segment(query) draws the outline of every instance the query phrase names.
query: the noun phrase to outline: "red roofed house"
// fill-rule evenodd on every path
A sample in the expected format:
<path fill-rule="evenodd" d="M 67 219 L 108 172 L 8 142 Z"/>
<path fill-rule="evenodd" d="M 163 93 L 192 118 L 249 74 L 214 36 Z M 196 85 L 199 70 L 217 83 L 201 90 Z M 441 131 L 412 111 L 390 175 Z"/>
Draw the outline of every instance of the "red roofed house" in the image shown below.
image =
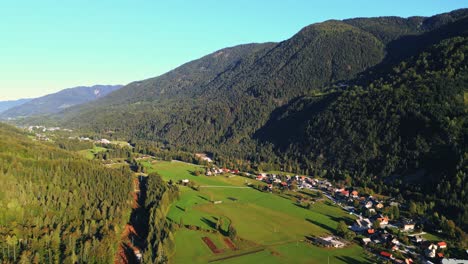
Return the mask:
<path fill-rule="evenodd" d="M 355 190 L 354 189 L 351 193 L 352 197 L 357 198 L 358 196 L 358 192 Z"/>
<path fill-rule="evenodd" d="M 440 258 L 444 258 L 444 254 L 442 252 L 438 252 L 440 253 L 437 253 L 437 257 Z"/>
<path fill-rule="evenodd" d="M 389 258 L 393 258 L 392 254 L 388 252 L 382 251 L 380 254 L 381 256 Z"/>
<path fill-rule="evenodd" d="M 345 190 L 344 190 L 339 193 L 343 196 L 349 196 L 349 191 Z"/>
<path fill-rule="evenodd" d="M 373 229 L 368 229 L 367 232 L 369 234 L 374 234 L 375 232 L 375 230 Z"/>
<path fill-rule="evenodd" d="M 287 183 L 285 182 L 281 182 L 281 185 L 286 187 L 287 185 Z"/>
<path fill-rule="evenodd" d="M 447 247 L 447 243 L 443 241 L 439 242 L 437 244 L 440 249 L 443 249 Z"/>
<path fill-rule="evenodd" d="M 387 225 L 389 220 L 390 219 L 386 216 L 382 217 L 377 218 L 377 219 L 380 223 L 380 225 Z"/>

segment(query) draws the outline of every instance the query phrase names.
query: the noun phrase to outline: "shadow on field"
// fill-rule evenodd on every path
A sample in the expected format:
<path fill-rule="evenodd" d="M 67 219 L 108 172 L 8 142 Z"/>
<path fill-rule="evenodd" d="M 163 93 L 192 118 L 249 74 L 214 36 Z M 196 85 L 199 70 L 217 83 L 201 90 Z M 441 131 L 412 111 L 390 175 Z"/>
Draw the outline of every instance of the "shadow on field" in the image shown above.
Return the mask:
<path fill-rule="evenodd" d="M 216 223 L 213 221 L 207 218 L 203 217 L 201 219 L 202 223 L 203 222 L 209 226 L 210 227 L 214 229 L 216 229 Z"/>
<path fill-rule="evenodd" d="M 305 220 L 324 229 L 325 229 L 331 233 L 335 234 L 336 229 L 331 228 L 328 226 L 311 219 L 307 218 Z"/>
<path fill-rule="evenodd" d="M 203 196 L 199 195 L 198 196 L 198 197 L 204 200 L 209 202 L 210 200 Z"/>
<path fill-rule="evenodd" d="M 344 263 L 353 264 L 359 264 L 363 263 L 362 261 L 349 256 L 336 256 L 336 259 L 343 261 Z M 366 257 L 366 261 L 369 263 L 372 263 L 372 261 L 367 258 Z"/>

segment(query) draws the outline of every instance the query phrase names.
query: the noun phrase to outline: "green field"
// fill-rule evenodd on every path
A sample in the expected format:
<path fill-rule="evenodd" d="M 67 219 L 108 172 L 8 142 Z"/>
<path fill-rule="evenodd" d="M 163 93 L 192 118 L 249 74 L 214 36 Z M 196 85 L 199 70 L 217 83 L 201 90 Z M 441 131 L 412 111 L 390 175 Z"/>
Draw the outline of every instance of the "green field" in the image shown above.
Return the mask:
<path fill-rule="evenodd" d="M 94 148 L 92 149 L 90 149 L 78 151 L 78 153 L 82 155 L 88 159 L 93 159 L 95 154 L 101 152 L 103 152 L 107 150 L 106 148 L 94 146 Z"/>
<path fill-rule="evenodd" d="M 176 247 L 176 254 L 171 258 L 172 263 L 203 263 L 228 256 L 242 254 L 257 249 L 263 250 L 255 253 L 222 260 L 223 263 L 325 263 L 330 255 L 330 263 L 365 263 L 363 248 L 356 245 L 334 250 L 316 247 L 300 241 L 311 235 L 315 236 L 333 233 L 339 220 L 352 221 L 352 217 L 340 208 L 325 202 L 318 202 L 312 205 L 311 209 L 305 209 L 295 204 L 294 199 L 258 191 L 252 188 L 248 187 L 246 183 L 258 184 L 260 182 L 239 176 L 232 177 L 220 176 L 194 176 L 191 172 L 202 169 L 198 166 L 181 162 L 149 161 L 142 162 L 149 172 L 156 171 L 166 180 L 177 180 L 188 179 L 201 187 L 199 191 L 184 186 L 180 186 L 181 198 L 171 206 L 167 216 L 168 220 L 186 225 L 198 226 L 204 229 L 214 229 L 218 218 L 223 220 L 224 231 L 231 222 L 236 229 L 240 240 L 236 241 L 236 245 L 240 249 L 235 251 L 227 249 L 223 254 L 213 254 L 204 243 L 201 238 L 207 234 L 220 241 L 221 234 L 211 234 L 201 231 L 195 231 L 182 228 L 175 233 Z M 211 201 L 222 201 L 216 205 Z"/>

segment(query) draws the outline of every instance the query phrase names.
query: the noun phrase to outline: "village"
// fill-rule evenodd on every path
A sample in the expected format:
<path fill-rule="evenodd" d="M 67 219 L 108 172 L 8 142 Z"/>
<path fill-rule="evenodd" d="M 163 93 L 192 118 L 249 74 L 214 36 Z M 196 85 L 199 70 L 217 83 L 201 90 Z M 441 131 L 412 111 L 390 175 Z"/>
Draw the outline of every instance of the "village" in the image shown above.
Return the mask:
<path fill-rule="evenodd" d="M 230 174 L 237 175 L 253 179 L 263 184 L 256 187 L 265 192 L 276 192 L 289 191 L 298 192 L 309 191 L 319 193 L 318 197 L 324 197 L 334 204 L 339 206 L 350 214 L 356 217 L 355 223 L 346 226 L 348 230 L 341 233 L 347 233 L 343 238 L 335 234 L 327 236 L 310 238 L 310 242 L 324 247 L 343 248 L 352 240 L 358 242 L 369 251 L 373 253 L 381 260 L 396 263 L 423 263 L 427 264 L 436 263 L 448 264 L 453 263 L 468 263 L 468 260 L 462 260 L 444 257 L 448 247 L 447 241 L 430 241 L 423 236 L 427 233 L 423 230 L 424 219 L 400 216 L 400 208 L 404 209 L 408 208 L 408 204 L 397 202 L 394 198 L 366 195 L 361 195 L 356 188 L 348 186 L 338 186 L 325 179 L 314 178 L 306 176 L 290 175 L 283 173 L 263 173 L 253 174 L 225 168 L 210 167 L 206 171 L 205 175 L 209 177 L 217 175 Z M 308 208 L 314 201 L 300 195 L 299 204 L 306 203 Z M 208 157 L 203 157 L 205 161 L 210 161 Z"/>

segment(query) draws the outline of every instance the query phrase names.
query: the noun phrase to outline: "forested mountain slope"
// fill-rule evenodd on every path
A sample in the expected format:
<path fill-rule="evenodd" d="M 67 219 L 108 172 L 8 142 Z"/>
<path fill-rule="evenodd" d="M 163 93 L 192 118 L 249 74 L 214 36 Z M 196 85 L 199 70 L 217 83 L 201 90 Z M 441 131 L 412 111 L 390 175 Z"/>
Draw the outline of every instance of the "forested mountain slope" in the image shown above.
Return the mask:
<path fill-rule="evenodd" d="M 346 175 L 351 175 L 356 185 L 369 187 L 391 193 L 395 196 L 402 194 L 422 203 L 435 202 L 436 207 L 430 209 L 457 218 L 459 224 L 466 226 L 468 221 L 467 137 L 468 133 L 465 96 L 468 92 L 468 37 L 466 36 L 448 39 L 428 49 L 419 55 L 395 66 L 392 71 L 346 90 L 334 92 L 321 96 L 308 96 L 296 100 L 286 107 L 277 110 L 265 127 L 257 132 L 256 139 L 274 145 L 277 153 L 284 158 L 283 162 L 294 161 L 305 169 L 316 170 L 334 168 L 335 172 L 329 175 L 337 180 L 344 180 Z"/>
<path fill-rule="evenodd" d="M 132 189 L 131 175 L 128 169 L 116 170 L 104 168 L 100 163 L 90 161 L 45 143 L 34 142 L 23 133 L 9 126 L 0 124 L 0 185 L 3 189 L 0 193 L 0 259 L 7 263 L 112 263 L 120 240 L 120 233 L 129 218 L 132 198 L 129 196 Z"/>
<path fill-rule="evenodd" d="M 122 87 L 121 85 L 97 85 L 89 87 L 85 86 L 65 89 L 56 93 L 33 99 L 27 102 L 14 107 L 7 110 L 0 115 L 0 118 L 10 118 L 25 117 L 58 113 L 59 112 L 71 106 L 78 105 L 101 98 L 114 91 Z"/>
<path fill-rule="evenodd" d="M 66 110 L 61 116 L 63 125 L 98 132 L 114 131 L 120 137 L 158 141 L 170 146 L 181 147 L 191 150 L 205 150 L 227 155 L 235 151 L 237 156 L 248 157 L 248 153 L 256 152 L 256 143 L 251 140 L 251 136 L 266 123 L 273 111 L 294 99 L 314 91 L 319 91 L 339 81 L 346 82 L 378 65 L 393 65 L 397 58 L 404 58 L 445 37 L 443 34 L 430 33 L 451 25 L 466 14 L 466 9 L 429 18 L 414 17 L 406 19 L 391 17 L 337 21 L 333 20 L 308 26 L 290 39 L 277 43 L 244 45 L 222 50 L 182 66 L 160 77 L 133 83 L 99 101 Z M 428 38 L 419 48 L 408 48 L 410 43 L 420 43 L 412 37 Z M 443 32 L 457 33 L 444 28 Z"/>

